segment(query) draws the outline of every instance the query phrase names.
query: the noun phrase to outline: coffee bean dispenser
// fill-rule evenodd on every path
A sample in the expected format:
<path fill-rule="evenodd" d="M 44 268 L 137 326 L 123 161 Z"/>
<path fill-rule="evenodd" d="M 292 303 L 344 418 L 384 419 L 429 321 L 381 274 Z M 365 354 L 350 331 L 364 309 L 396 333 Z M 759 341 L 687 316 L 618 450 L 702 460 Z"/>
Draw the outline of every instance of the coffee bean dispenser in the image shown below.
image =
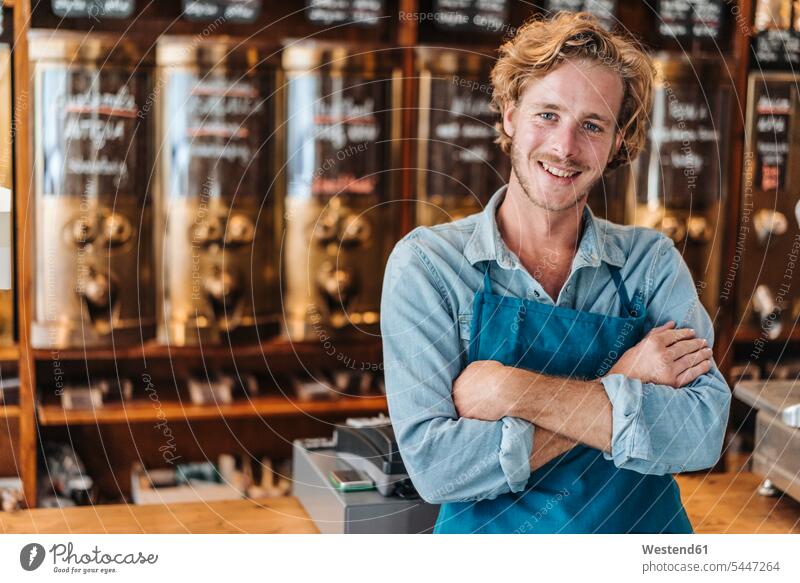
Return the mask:
<path fill-rule="evenodd" d="M 286 278 L 285 313 L 287 332 L 292 339 L 316 338 L 325 335 L 378 331 L 381 276 L 390 248 L 398 233 L 400 208 L 391 204 L 395 174 L 391 169 L 400 146 L 393 133 L 399 131 L 400 76 L 392 64 L 399 62 L 387 48 L 352 53 L 340 45 L 293 45 L 283 52 L 283 65 L 287 75 L 286 234 L 283 249 L 283 270 Z"/>
<path fill-rule="evenodd" d="M 29 44 L 34 76 L 34 112 L 35 268 L 34 272 L 35 300 L 31 336 L 32 346 L 44 348 L 134 344 L 154 336 L 154 324 L 151 213 L 148 195 L 150 172 L 150 116 L 146 106 L 152 87 L 152 62 L 144 50 L 123 38 L 64 33 L 32 33 Z"/>
<path fill-rule="evenodd" d="M 202 343 L 252 343 L 279 331 L 280 300 L 277 253 L 279 232 L 275 222 L 281 200 L 275 178 L 275 112 L 274 108 L 277 70 L 266 48 L 232 41 L 164 38 L 157 47 L 158 83 L 158 142 L 159 146 L 156 236 L 158 276 L 159 340 L 164 344 L 187 345 Z"/>

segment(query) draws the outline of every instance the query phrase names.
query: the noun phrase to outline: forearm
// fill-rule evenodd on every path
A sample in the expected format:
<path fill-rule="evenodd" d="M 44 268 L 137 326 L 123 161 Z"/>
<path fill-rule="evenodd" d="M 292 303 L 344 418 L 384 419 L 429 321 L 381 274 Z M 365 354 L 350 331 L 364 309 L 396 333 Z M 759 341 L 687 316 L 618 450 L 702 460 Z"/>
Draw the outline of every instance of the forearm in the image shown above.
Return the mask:
<path fill-rule="evenodd" d="M 550 461 L 572 449 L 577 443 L 573 440 L 564 436 L 560 435 L 541 427 L 536 427 L 534 434 L 533 450 L 530 459 L 530 464 L 531 472 L 538 469 Z"/>
<path fill-rule="evenodd" d="M 493 499 L 499 495 L 523 490 L 530 474 L 529 463 L 532 442 L 530 425 L 523 420 L 510 418 L 500 422 L 487 422 L 470 419 L 454 419 L 439 418 L 416 422 L 410 419 L 406 422 L 400 420 L 406 415 L 394 415 L 394 426 L 399 448 L 407 470 L 421 497 L 431 503 L 461 502 Z M 390 412 L 398 410 L 390 404 Z"/>
<path fill-rule="evenodd" d="M 452 399 L 453 382 L 463 368 L 463 354 L 458 322 L 454 319 L 449 297 L 441 294 L 446 287 L 421 247 L 412 240 L 406 239 L 395 247 L 386 268 L 381 307 L 381 330 L 383 345 L 385 383 L 389 410 L 399 449 L 408 472 L 422 497 L 432 503 L 482 499 L 524 490 L 530 474 L 529 464 L 533 430 L 530 424 L 518 418 L 484 421 L 459 418 Z"/>
<path fill-rule="evenodd" d="M 504 392 L 508 395 L 510 408 L 509 415 L 528 420 L 536 426 L 538 431 L 542 428 L 569 439 L 603 451 L 611 451 L 612 421 L 612 406 L 600 381 L 583 381 L 545 375 L 519 368 L 506 367 L 507 377 L 504 381 Z"/>
<path fill-rule="evenodd" d="M 611 457 L 618 467 L 651 474 L 660 474 L 699 470 L 713 466 L 719 457 L 724 437 L 731 395 L 726 383 L 715 366 L 710 373 L 702 376 L 688 386 L 678 389 L 668 386 L 644 383 L 616 373 L 603 378 L 603 383 L 613 405 L 615 438 L 612 442 Z"/>

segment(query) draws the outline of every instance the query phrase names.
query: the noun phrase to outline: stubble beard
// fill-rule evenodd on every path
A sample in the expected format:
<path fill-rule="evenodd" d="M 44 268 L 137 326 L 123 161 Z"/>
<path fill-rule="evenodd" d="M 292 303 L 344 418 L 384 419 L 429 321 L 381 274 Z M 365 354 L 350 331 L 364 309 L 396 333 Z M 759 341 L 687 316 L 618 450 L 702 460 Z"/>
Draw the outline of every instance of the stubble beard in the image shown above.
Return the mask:
<path fill-rule="evenodd" d="M 574 208 L 587 198 L 591 189 L 599 181 L 601 177 L 597 177 L 585 190 L 574 198 L 567 201 L 560 205 L 555 204 L 545 196 L 540 199 L 535 196 L 536 189 L 532 183 L 532 173 L 524 173 L 519 170 L 528 170 L 532 165 L 538 164 L 537 162 L 527 159 L 521 154 L 512 141 L 511 148 L 511 157 L 512 169 L 526 197 L 533 205 L 551 212 L 558 212 L 568 210 Z"/>

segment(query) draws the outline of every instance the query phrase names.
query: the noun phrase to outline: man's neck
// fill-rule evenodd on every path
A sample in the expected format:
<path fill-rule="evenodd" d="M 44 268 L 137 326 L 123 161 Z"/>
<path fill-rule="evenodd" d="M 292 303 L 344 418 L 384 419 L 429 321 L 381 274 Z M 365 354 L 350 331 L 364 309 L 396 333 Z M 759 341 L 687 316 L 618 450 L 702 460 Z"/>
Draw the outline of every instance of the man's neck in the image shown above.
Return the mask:
<path fill-rule="evenodd" d="M 508 247 L 525 263 L 531 260 L 535 261 L 544 253 L 551 255 L 555 254 L 561 258 L 561 262 L 571 264 L 580 242 L 583 212 L 586 202 L 585 198 L 576 206 L 560 211 L 551 211 L 534 204 L 527 196 L 519 183 L 512 174 L 504 199 L 497 212 L 496 219 L 501 236 Z"/>

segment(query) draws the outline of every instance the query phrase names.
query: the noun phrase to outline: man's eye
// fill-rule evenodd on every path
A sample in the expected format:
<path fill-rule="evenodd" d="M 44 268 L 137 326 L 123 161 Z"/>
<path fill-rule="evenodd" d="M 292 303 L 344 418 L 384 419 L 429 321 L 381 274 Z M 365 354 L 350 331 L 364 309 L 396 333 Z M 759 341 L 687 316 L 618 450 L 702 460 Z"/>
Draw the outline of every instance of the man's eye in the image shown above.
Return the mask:
<path fill-rule="evenodd" d="M 552 121 L 556 119 L 556 115 L 552 112 L 544 112 L 538 114 L 541 119 L 543 119 L 547 121 Z"/>
<path fill-rule="evenodd" d="M 603 131 L 601 127 L 595 124 L 590 122 L 586 122 L 584 127 L 589 131 L 593 133 L 599 133 Z"/>

